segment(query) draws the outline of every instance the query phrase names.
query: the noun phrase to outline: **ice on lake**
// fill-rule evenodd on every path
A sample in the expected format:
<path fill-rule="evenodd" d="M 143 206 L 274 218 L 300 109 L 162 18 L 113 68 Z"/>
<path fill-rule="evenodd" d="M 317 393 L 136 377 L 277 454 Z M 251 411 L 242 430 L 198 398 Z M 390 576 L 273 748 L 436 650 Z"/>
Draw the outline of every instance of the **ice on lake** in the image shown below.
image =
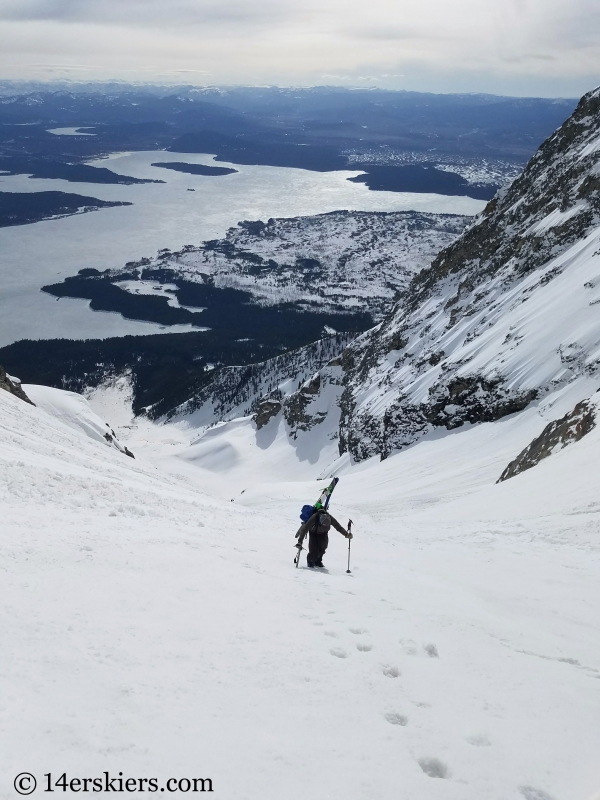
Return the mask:
<path fill-rule="evenodd" d="M 172 161 L 175 154 L 161 150 L 116 154 L 89 163 L 132 177 L 160 179 L 165 183 L 126 185 L 88 184 L 49 179 L 32 179 L 22 175 L 0 177 L 0 191 L 29 192 L 56 190 L 97 197 L 102 200 L 130 202 L 134 205 L 103 209 L 89 213 L 0 229 L 0 346 L 24 338 L 90 338 L 187 330 L 189 326 L 165 326 L 122 319 L 118 313 L 92 313 L 86 300 L 57 299 L 40 291 L 42 285 L 59 282 L 83 268 L 120 268 L 128 261 L 154 256 L 162 248 L 175 249 L 225 235 L 226 230 L 240 221 L 318 214 L 337 210 L 390 211 L 415 210 L 423 212 L 477 214 L 486 203 L 466 197 L 370 191 L 366 186 L 346 180 L 360 171 L 314 172 L 300 169 L 232 164 L 238 173 L 220 177 L 192 175 L 150 166 L 153 162 Z M 215 164 L 211 154 L 184 154 L 177 158 L 193 164 Z"/>

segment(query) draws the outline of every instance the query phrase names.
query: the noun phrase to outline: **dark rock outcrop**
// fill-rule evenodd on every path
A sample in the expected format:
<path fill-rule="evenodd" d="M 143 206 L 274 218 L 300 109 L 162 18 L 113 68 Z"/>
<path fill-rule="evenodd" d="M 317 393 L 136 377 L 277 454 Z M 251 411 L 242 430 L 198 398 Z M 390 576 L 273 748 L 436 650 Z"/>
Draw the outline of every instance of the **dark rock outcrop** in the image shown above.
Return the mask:
<path fill-rule="evenodd" d="M 466 422 L 474 423 L 494 421 L 523 409 L 538 395 L 535 390 L 519 392 L 506 390 L 500 379 L 490 380 L 475 376 L 453 377 L 449 382 L 441 381 L 429 390 L 430 404 L 424 407 L 424 416 L 433 426 L 444 427 L 450 430 L 461 426 Z"/>
<path fill-rule="evenodd" d="M 267 398 L 260 402 L 253 416 L 253 419 L 256 425 L 257 430 L 259 430 L 267 424 L 281 411 L 282 405 L 280 401 L 276 399 L 271 399 Z"/>
<path fill-rule="evenodd" d="M 112 445 L 121 452 L 126 455 L 130 457 L 135 459 L 134 454 L 124 445 L 120 443 L 114 431 L 115 430 L 110 429 L 110 434 L 108 431 L 103 435 L 108 444 Z M 104 423 L 108 426 L 109 428 L 108 423 Z"/>
<path fill-rule="evenodd" d="M 295 439 L 298 431 L 308 431 L 316 424 L 321 423 L 326 415 L 325 413 L 318 413 L 314 415 L 307 413 L 307 408 L 314 400 L 319 393 L 321 388 L 321 375 L 318 373 L 303 384 L 300 389 L 286 398 L 283 405 L 285 418 L 290 430 Z"/>
<path fill-rule="evenodd" d="M 23 390 L 20 384 L 12 380 L 8 377 L 4 368 L 0 364 L 0 388 L 6 391 L 20 399 L 32 405 L 35 405 L 29 398 Z"/>
<path fill-rule="evenodd" d="M 497 484 L 535 466 L 543 459 L 571 444 L 580 440 L 595 427 L 595 407 L 588 401 L 582 401 L 569 413 L 563 417 L 548 424 L 541 434 L 536 438 L 513 460 L 508 465 L 497 482 Z"/>

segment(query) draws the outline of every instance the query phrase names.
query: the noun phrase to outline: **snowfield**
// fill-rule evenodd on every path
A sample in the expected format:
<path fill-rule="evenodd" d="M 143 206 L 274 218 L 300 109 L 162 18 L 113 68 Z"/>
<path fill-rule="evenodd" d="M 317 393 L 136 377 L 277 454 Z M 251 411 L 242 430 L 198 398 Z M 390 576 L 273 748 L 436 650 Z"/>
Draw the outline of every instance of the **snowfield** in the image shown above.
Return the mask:
<path fill-rule="evenodd" d="M 163 426 L 129 418 L 124 383 L 93 395 L 90 404 L 137 456 L 135 461 L 64 421 L 65 415 L 97 418 L 84 401 L 70 395 L 41 409 L 0 391 L 0 505 L 3 557 L 0 671 L 3 689 L 1 797 L 13 797 L 12 780 L 20 772 L 84 778 L 122 772 L 125 778 L 212 778 L 215 797 L 255 800 L 343 798 L 586 800 L 600 787 L 600 673 L 598 593 L 599 499 L 597 477 L 600 428 L 517 477 L 495 485 L 505 465 L 552 420 L 573 406 L 568 390 L 505 419 L 428 438 L 385 461 L 340 464 L 341 480 L 331 507 L 339 521 L 355 520 L 351 574 L 346 575 L 346 541 L 334 532 L 325 559 L 329 572 L 293 568 L 294 538 L 300 505 L 314 500 L 323 483 L 314 480 L 335 448 L 314 453 L 315 431 L 300 432 L 293 447 L 278 416 L 257 433 L 250 418 L 225 424 L 203 436 L 182 422 Z M 207 440 L 213 461 L 189 455 Z M 216 459 L 218 446 L 234 458 Z"/>

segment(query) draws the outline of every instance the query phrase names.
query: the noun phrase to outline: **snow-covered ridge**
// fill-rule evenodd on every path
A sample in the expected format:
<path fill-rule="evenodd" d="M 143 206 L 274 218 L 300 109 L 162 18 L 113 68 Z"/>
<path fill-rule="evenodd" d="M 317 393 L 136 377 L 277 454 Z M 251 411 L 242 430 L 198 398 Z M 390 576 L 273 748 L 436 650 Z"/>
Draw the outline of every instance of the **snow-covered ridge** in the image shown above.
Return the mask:
<path fill-rule="evenodd" d="M 189 426 L 200 427 L 249 415 L 255 411 L 260 403 L 267 398 L 279 401 L 296 392 L 304 382 L 331 361 L 339 357 L 355 335 L 350 333 L 342 333 L 330 336 L 304 347 L 263 362 L 242 366 L 224 367 L 215 371 L 214 376 L 192 397 L 167 415 L 167 419 L 182 420 Z"/>

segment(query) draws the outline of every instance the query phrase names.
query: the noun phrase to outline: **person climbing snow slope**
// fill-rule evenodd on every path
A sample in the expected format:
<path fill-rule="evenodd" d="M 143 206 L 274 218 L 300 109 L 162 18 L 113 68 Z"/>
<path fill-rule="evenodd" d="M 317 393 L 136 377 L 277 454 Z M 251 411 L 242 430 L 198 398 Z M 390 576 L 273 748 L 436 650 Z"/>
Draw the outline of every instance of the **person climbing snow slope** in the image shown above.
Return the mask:
<path fill-rule="evenodd" d="M 328 546 L 329 540 L 329 530 L 332 525 L 337 530 L 346 538 L 352 539 L 352 533 L 344 529 L 336 519 L 328 512 L 323 509 L 314 512 L 307 521 L 298 530 L 296 536 L 301 542 L 308 531 L 309 535 L 309 544 L 307 558 L 307 565 L 309 568 L 318 567 L 320 568 L 324 566 L 322 560 L 324 554 Z"/>

